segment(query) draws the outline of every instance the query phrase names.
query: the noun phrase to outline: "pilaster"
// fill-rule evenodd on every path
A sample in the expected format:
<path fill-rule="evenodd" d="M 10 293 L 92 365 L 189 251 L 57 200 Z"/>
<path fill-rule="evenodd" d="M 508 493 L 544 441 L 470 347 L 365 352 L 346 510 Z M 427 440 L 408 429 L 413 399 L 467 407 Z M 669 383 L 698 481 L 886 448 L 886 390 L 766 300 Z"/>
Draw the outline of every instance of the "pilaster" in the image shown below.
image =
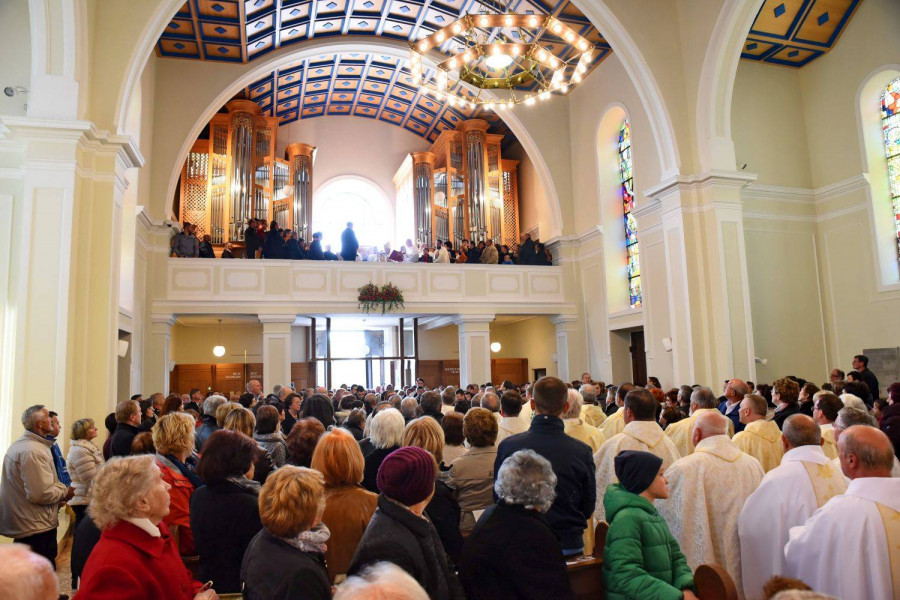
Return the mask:
<path fill-rule="evenodd" d="M 558 377 L 564 381 L 570 381 L 576 378 L 580 378 L 580 374 L 585 368 L 585 363 L 580 351 L 580 330 L 577 317 L 573 315 L 554 315 L 550 320 L 555 329 Z"/>
<path fill-rule="evenodd" d="M 490 324 L 494 319 L 495 315 L 472 315 L 470 316 L 459 316 L 456 320 L 459 338 L 460 386 L 463 387 L 469 384 L 482 384 L 491 380 L 490 329 Z"/>
<path fill-rule="evenodd" d="M 177 320 L 173 314 L 165 313 L 153 313 L 150 317 L 150 335 L 146 336 L 143 359 L 144 366 L 142 382 L 147 388 L 144 393 L 152 393 L 159 391 L 167 395 L 169 391 L 169 375 L 175 365 L 171 364 L 170 353 L 171 329 Z"/>
<path fill-rule="evenodd" d="M 675 382 L 699 382 L 710 385 L 734 377 L 755 379 L 755 365 L 740 190 L 757 178 L 753 173 L 714 171 L 690 177 L 674 177 L 645 192 L 658 206 L 649 205 L 637 211 L 639 226 L 642 215 L 650 210 L 660 210 L 664 240 L 669 312 L 671 316 L 671 333 Z"/>
<path fill-rule="evenodd" d="M 296 318 L 295 315 L 261 315 L 257 315 L 263 326 L 263 384 L 265 389 L 271 389 L 275 384 L 288 385 L 291 381 L 291 328 Z"/>

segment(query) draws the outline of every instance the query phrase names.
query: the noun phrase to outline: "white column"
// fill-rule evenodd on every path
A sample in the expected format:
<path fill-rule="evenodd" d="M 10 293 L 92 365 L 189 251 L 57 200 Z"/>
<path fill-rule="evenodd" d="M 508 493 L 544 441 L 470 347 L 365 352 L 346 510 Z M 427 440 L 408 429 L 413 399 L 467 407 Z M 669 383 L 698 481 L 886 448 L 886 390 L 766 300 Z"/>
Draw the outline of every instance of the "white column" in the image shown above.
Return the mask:
<path fill-rule="evenodd" d="M 275 384 L 288 385 L 291 380 L 291 329 L 296 317 L 292 315 L 259 315 L 258 317 L 263 326 L 263 385 L 265 390 L 271 390 Z"/>
<path fill-rule="evenodd" d="M 170 374 L 175 365 L 170 362 L 170 351 L 171 329 L 177 320 L 173 314 L 163 313 L 153 313 L 151 317 L 150 334 L 147 338 L 143 358 L 144 368 L 142 384 L 147 388 L 142 393 L 149 394 L 159 391 L 166 395 L 170 392 L 169 387 Z"/>
<path fill-rule="evenodd" d="M 490 329 L 490 324 L 494 319 L 495 315 L 461 315 L 456 320 L 459 338 L 460 386 L 463 387 L 469 384 L 482 384 L 491 380 Z"/>
<path fill-rule="evenodd" d="M 578 336 L 578 318 L 573 315 L 557 315 L 550 318 L 555 328 L 558 377 L 564 381 L 570 381 L 574 379 L 580 379 L 579 369 L 584 369 L 586 365 L 575 364 L 578 359 L 578 353 L 576 347 Z"/>

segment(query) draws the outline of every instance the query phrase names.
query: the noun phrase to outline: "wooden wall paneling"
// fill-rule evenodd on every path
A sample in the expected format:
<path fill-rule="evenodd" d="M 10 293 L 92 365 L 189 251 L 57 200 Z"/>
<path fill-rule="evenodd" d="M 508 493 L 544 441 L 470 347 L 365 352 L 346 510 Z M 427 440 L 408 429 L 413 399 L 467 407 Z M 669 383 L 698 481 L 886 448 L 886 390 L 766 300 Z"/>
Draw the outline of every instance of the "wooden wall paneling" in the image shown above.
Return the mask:
<path fill-rule="evenodd" d="M 215 391 L 220 392 L 227 398 L 238 396 L 244 392 L 246 381 L 243 363 L 225 363 L 212 365 L 214 375 L 213 380 L 214 382 L 213 387 Z"/>
<path fill-rule="evenodd" d="M 432 388 L 441 385 L 443 370 L 442 361 L 438 360 L 419 360 L 418 363 L 416 378 L 420 377 L 424 379 L 427 386 Z"/>
<path fill-rule="evenodd" d="M 509 359 L 491 359 L 491 380 L 497 387 L 504 380 L 509 380 L 518 385 L 522 384 L 529 381 L 528 360 L 523 358 L 513 358 Z"/>
<path fill-rule="evenodd" d="M 213 374 L 212 365 L 208 364 L 183 364 L 175 366 L 175 384 L 170 390 L 181 394 L 189 392 L 192 388 L 198 388 L 204 391 L 210 390 L 213 386 Z"/>
<path fill-rule="evenodd" d="M 300 390 L 312 387 L 309 376 L 310 370 L 310 364 L 305 362 L 301 363 L 291 363 L 291 382 L 293 383 L 296 390 Z"/>
<path fill-rule="evenodd" d="M 269 394 L 273 390 L 267 390 L 265 386 L 265 382 L 263 378 L 263 363 L 247 363 L 245 366 L 245 377 L 248 382 L 254 379 L 260 381 L 263 389 L 263 395 Z"/>
<path fill-rule="evenodd" d="M 442 366 L 441 385 L 445 386 L 450 385 L 458 388 L 460 385 L 460 372 L 459 359 L 455 360 L 446 360 L 442 361 Z"/>

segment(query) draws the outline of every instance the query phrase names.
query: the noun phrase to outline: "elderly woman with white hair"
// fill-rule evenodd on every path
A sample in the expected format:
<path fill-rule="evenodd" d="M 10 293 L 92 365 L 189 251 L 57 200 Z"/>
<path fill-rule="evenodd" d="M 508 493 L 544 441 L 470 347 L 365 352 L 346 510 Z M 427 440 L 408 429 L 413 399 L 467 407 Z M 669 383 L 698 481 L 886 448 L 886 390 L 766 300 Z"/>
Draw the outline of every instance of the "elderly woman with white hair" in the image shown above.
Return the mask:
<path fill-rule="evenodd" d="M 364 475 L 362 483 L 364 488 L 374 493 L 380 493 L 376 480 L 379 467 L 386 457 L 402 445 L 405 431 L 405 420 L 400 411 L 394 408 L 388 408 L 377 413 L 373 418 L 369 427 L 369 441 L 374 448 L 365 458 Z"/>
<path fill-rule="evenodd" d="M 92 551 L 83 571 L 78 596 L 79 600 L 110 600 L 124 598 L 132 600 L 215 600 L 218 596 L 210 587 L 194 580 L 181 560 L 176 543 L 163 519 L 169 512 L 169 488 L 153 455 L 140 455 L 112 460 L 99 469 L 93 481 L 89 512 L 92 519 L 102 531 L 100 540 Z"/>
<path fill-rule="evenodd" d="M 583 397 L 578 390 L 568 389 L 568 405 L 563 417 L 564 426 L 566 434 L 590 446 L 592 453 L 596 453 L 599 449 L 606 439 L 603 433 L 596 427 L 586 424 L 581 418 L 581 414 L 584 403 Z"/>
<path fill-rule="evenodd" d="M 543 516 L 554 501 L 557 478 L 549 461 L 532 450 L 520 450 L 508 457 L 499 469 L 494 486 L 498 501 L 496 505 L 486 510 L 467 540 L 459 568 L 459 577 L 469 600 L 540 599 L 566 600 L 574 597 L 569 582 L 566 565 L 558 537 Z M 503 556 L 503 561 L 497 561 L 496 556 Z"/>

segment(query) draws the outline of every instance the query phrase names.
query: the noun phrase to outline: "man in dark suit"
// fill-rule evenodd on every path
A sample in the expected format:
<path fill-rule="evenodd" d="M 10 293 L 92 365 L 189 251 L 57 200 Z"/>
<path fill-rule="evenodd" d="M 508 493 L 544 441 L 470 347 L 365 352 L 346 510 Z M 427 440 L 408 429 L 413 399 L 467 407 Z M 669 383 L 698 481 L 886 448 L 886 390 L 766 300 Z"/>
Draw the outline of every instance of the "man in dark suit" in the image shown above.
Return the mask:
<path fill-rule="evenodd" d="M 740 420 L 740 405 L 745 395 L 749 394 L 749 388 L 746 383 L 738 379 L 732 379 L 727 382 L 724 392 L 724 398 L 718 406 L 718 410 L 725 416 L 732 420 L 734 427 L 734 432 L 738 433 L 744 430 L 745 426 Z"/>
<path fill-rule="evenodd" d="M 853 359 L 852 364 L 853 368 L 859 372 L 861 380 L 869 387 L 873 401 L 879 398 L 880 396 L 878 379 L 872 371 L 867 368 L 869 360 L 867 356 L 863 355 L 856 355 Z"/>
<path fill-rule="evenodd" d="M 310 260 L 325 260 L 321 244 L 322 234 L 321 232 L 315 232 L 313 235 L 313 240 L 309 247 L 308 258 Z"/>
<path fill-rule="evenodd" d="M 348 222 L 347 227 L 343 232 L 341 238 L 342 246 L 340 254 L 344 261 L 355 261 L 358 252 L 359 244 L 354 231 L 353 230 L 353 222 Z"/>
<path fill-rule="evenodd" d="M 300 245 L 296 231 L 291 231 L 289 236 L 285 243 L 284 253 L 284 257 L 291 260 L 302 260 L 304 253 Z"/>
<path fill-rule="evenodd" d="M 262 245 L 262 240 L 258 233 L 256 219 L 251 218 L 244 233 L 245 245 L 245 251 L 244 258 L 251 259 L 256 258 L 256 253 Z"/>

